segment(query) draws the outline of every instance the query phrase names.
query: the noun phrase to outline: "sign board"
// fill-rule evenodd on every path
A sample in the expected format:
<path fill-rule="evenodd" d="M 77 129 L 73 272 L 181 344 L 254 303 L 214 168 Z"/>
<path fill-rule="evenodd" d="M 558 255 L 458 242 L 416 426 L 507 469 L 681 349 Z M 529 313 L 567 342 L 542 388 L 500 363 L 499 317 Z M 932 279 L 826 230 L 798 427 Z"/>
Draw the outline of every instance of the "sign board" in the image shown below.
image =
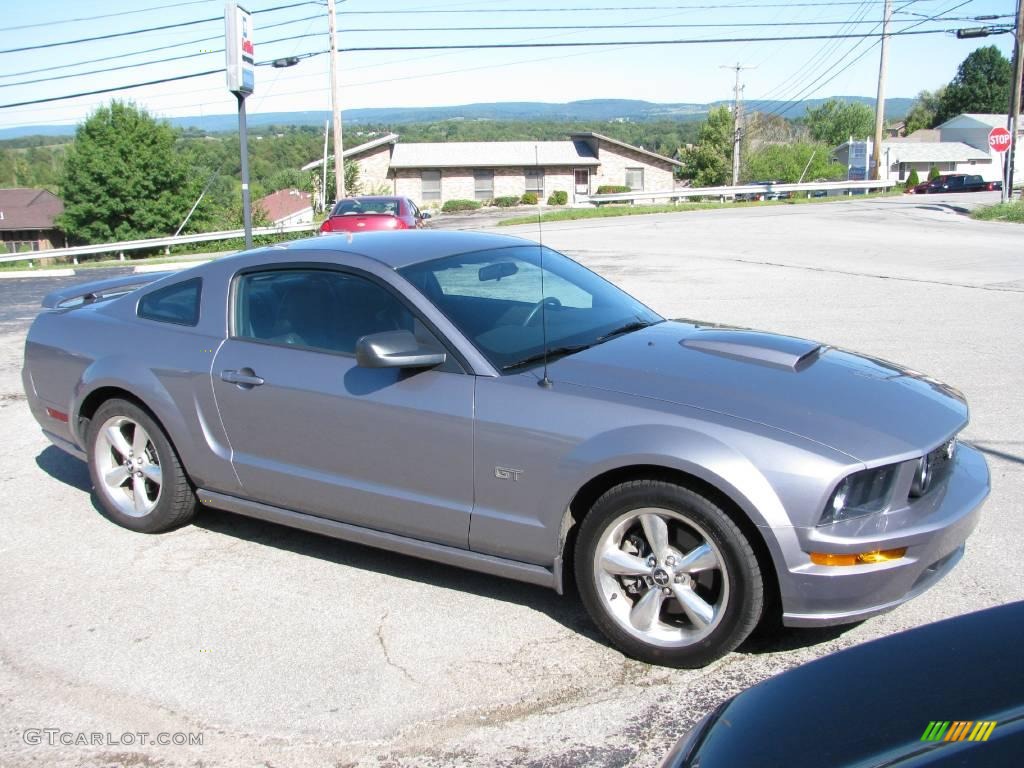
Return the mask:
<path fill-rule="evenodd" d="M 850 141 L 848 145 L 848 180 L 861 181 L 868 180 L 869 176 L 869 145 L 867 141 Z"/>
<path fill-rule="evenodd" d="M 1010 148 L 1011 140 L 1011 134 L 1006 128 L 996 127 L 989 132 L 988 139 L 989 146 L 997 153 L 1004 153 Z"/>
<path fill-rule="evenodd" d="M 255 66 L 253 40 L 253 25 L 251 13 L 240 7 L 232 0 L 225 2 L 225 32 L 226 70 L 228 90 L 244 96 L 254 92 L 254 74 Z"/>

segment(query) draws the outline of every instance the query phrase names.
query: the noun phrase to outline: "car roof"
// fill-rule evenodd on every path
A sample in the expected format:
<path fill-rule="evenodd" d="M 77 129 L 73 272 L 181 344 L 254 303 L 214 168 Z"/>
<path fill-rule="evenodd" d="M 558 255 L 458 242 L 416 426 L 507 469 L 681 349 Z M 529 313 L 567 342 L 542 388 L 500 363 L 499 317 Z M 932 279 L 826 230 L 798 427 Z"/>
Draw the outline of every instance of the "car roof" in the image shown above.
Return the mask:
<path fill-rule="evenodd" d="M 535 244 L 531 241 L 517 237 L 469 231 L 411 230 L 397 231 L 380 231 L 320 236 L 284 244 L 288 251 L 296 251 L 308 249 L 318 251 L 333 250 L 344 253 L 361 255 L 395 269 L 444 257 L 484 250 Z"/>

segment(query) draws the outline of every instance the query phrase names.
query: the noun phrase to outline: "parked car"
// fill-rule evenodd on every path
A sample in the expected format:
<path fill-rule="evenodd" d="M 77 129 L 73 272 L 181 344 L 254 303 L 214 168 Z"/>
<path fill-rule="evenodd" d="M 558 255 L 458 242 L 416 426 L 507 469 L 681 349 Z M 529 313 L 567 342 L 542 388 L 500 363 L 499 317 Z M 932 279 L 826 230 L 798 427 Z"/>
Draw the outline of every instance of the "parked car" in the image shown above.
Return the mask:
<path fill-rule="evenodd" d="M 775 180 L 776 181 L 756 181 L 746 182 L 745 185 L 756 185 L 765 187 L 764 191 L 754 192 L 739 193 L 735 195 L 735 202 L 753 201 L 776 200 L 784 199 L 788 197 L 788 193 L 777 192 L 773 189 L 774 185 L 782 184 L 783 182 Z"/>
<path fill-rule="evenodd" d="M 1017 768 L 1024 753 L 1024 664 L 1019 663 L 1024 634 L 1024 602 L 1017 602 L 923 626 L 841 651 L 783 673 L 746 690 L 724 702 L 691 729 L 663 762 L 663 768 L 734 768 L 738 766 L 786 766 L 790 768 L 882 768 L 899 766 Z"/>
<path fill-rule="evenodd" d="M 361 196 L 342 199 L 335 204 L 329 216 L 320 227 L 321 234 L 381 230 L 394 230 L 423 228 L 425 220 L 430 218 L 429 212 L 421 212 L 411 199 L 404 197 Z"/>
<path fill-rule="evenodd" d="M 911 191 L 916 194 L 955 193 L 965 192 L 1002 191 L 1002 181 L 986 182 L 981 175 L 948 174 L 915 186 Z"/>
<path fill-rule="evenodd" d="M 303 240 L 234 255 L 177 273 L 119 278 L 54 291 L 28 332 L 22 380 L 33 415 L 54 444 L 87 461 L 98 501 L 110 519 L 132 530 L 157 533 L 189 522 L 199 504 L 562 590 L 571 562 L 582 599 L 594 621 L 618 649 L 648 663 L 699 667 L 735 648 L 765 615 L 794 627 L 853 622 L 889 610 L 932 586 L 957 564 L 990 486 L 982 453 L 957 438 L 969 418 L 965 400 L 955 389 L 893 364 L 794 337 L 668 320 L 565 256 L 523 239 L 479 233 L 426 231 Z"/>

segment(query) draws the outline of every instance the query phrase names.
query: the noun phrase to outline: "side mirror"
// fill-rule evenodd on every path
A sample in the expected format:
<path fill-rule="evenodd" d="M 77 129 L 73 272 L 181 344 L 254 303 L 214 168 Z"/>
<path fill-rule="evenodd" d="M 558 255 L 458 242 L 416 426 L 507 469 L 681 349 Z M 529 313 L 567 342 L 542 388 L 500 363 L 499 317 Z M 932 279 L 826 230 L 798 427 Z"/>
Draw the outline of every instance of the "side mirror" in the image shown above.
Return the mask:
<path fill-rule="evenodd" d="M 421 213 L 421 218 L 425 220 L 426 219 L 430 219 L 432 216 L 430 212 L 424 211 L 422 212 Z"/>
<path fill-rule="evenodd" d="M 356 343 L 356 360 L 358 366 L 366 368 L 433 368 L 446 362 L 446 354 L 421 344 L 409 330 L 377 332 L 361 337 Z"/>

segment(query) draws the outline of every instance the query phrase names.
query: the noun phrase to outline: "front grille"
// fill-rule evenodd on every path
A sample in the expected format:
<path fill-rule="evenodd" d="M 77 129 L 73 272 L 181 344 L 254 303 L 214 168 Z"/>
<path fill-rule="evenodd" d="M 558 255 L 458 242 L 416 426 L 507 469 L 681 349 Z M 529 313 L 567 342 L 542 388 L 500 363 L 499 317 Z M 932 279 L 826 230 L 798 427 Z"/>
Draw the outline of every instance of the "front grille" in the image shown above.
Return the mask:
<path fill-rule="evenodd" d="M 948 474 L 953 464 L 958 439 L 954 436 L 930 452 L 919 461 L 910 495 L 912 499 L 924 496 L 931 490 L 941 483 Z"/>

